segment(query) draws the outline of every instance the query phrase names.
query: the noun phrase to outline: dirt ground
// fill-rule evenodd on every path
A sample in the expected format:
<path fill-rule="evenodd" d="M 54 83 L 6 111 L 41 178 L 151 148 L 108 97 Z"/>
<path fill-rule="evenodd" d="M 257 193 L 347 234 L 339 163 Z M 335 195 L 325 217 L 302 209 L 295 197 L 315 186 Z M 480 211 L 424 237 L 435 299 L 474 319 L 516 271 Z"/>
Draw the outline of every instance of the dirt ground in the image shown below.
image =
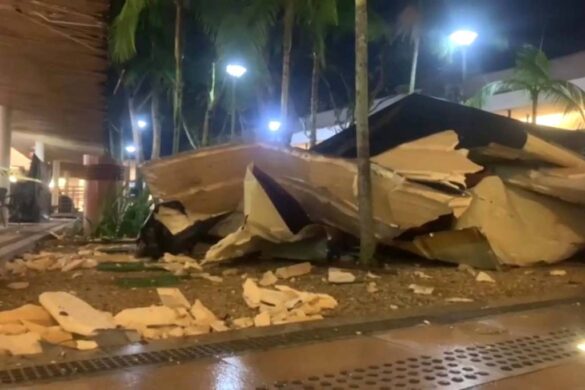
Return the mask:
<path fill-rule="evenodd" d="M 287 285 L 299 290 L 330 294 L 339 301 L 339 307 L 325 315 L 334 318 L 380 316 L 398 310 L 416 307 L 442 306 L 450 304 L 449 298 L 466 298 L 478 303 L 494 303 L 504 298 L 517 297 L 537 297 L 545 294 L 577 292 L 585 283 L 585 261 L 573 261 L 551 266 L 534 267 L 529 269 L 511 269 L 499 272 L 488 272 L 497 283 L 480 283 L 467 271 L 459 269 L 455 266 L 421 260 L 388 259 L 384 267 L 373 271 L 380 279 L 367 278 L 367 270 L 351 269 L 358 279 L 353 284 L 335 285 L 326 282 L 327 270 L 330 265 L 316 264 L 310 274 L 286 281 L 281 280 L 277 283 Z M 46 291 L 65 291 L 73 293 L 98 309 L 116 313 L 125 308 L 160 304 L 155 288 L 127 288 L 116 286 L 115 279 L 126 277 L 134 278 L 161 275 L 160 271 L 117 273 L 106 272 L 90 269 L 71 272 L 51 271 L 41 272 L 29 271 L 25 277 L 8 276 L 0 281 L 0 310 L 8 310 L 27 303 L 37 303 L 39 294 Z M 242 297 L 242 284 L 246 276 L 259 279 L 264 272 L 290 263 L 279 261 L 246 260 L 213 268 L 208 272 L 221 276 L 226 270 L 230 270 L 221 283 L 214 283 L 200 278 L 184 280 L 177 286 L 191 302 L 198 298 L 220 317 L 224 319 L 252 316 L 255 312 L 247 307 Z M 418 295 L 409 289 L 410 284 L 433 287 L 432 295 Z M 6 284 L 24 280 L 31 284 L 28 288 L 20 290 L 8 289 Z M 62 252 L 77 250 L 76 246 L 70 246 L 44 249 Z M 375 282 L 378 291 L 374 293 L 366 291 L 369 282 Z M 551 276 L 551 270 L 566 270 L 566 276 Z M 430 277 L 422 278 L 420 272 Z"/>

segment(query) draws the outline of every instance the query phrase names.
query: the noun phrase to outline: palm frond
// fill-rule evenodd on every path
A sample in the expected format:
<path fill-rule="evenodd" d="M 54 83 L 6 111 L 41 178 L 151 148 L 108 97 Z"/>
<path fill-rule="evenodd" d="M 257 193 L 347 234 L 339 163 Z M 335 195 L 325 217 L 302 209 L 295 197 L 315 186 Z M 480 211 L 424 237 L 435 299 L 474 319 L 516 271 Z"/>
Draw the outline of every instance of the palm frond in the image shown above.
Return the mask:
<path fill-rule="evenodd" d="M 553 81 L 548 89 L 544 91 L 545 96 L 554 102 L 563 104 L 565 107 L 565 115 L 572 112 L 577 112 L 581 117 L 582 124 L 585 123 L 585 91 L 573 83 L 566 81 L 557 80 Z"/>
<path fill-rule="evenodd" d="M 109 39 L 111 56 L 114 62 L 119 63 L 124 63 L 136 55 L 136 33 L 142 13 L 153 0 L 126 0 L 126 1 L 120 12 L 116 17 L 113 22 Z"/>
<path fill-rule="evenodd" d="M 466 101 L 466 104 L 471 107 L 480 108 L 484 107 L 489 99 L 491 97 L 499 93 L 507 92 L 522 89 L 524 88 L 524 85 L 516 82 L 512 80 L 502 80 L 490 83 L 481 88 L 476 94 Z"/>

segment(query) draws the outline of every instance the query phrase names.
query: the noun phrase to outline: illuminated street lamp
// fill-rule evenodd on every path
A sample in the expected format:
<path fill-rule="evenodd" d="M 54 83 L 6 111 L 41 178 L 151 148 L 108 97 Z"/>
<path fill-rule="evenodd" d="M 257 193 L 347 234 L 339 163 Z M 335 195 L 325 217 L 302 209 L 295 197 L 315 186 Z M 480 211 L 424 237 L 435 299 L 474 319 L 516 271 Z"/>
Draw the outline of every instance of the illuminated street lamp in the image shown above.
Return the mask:
<path fill-rule="evenodd" d="M 276 120 L 272 120 L 268 122 L 268 129 L 272 132 L 274 133 L 277 132 L 281 129 L 282 125 L 282 124 L 280 121 Z"/>
<path fill-rule="evenodd" d="M 136 147 L 133 145 L 127 145 L 125 149 L 127 153 L 132 154 L 136 152 Z"/>
<path fill-rule="evenodd" d="M 229 64 L 226 68 L 226 72 L 232 77 L 231 100 L 231 125 L 230 129 L 231 139 L 235 139 L 235 130 L 236 108 L 236 86 L 237 80 L 243 76 L 248 71 L 244 66 L 236 64 Z"/>
<path fill-rule="evenodd" d="M 146 120 L 142 119 L 138 119 L 136 123 L 139 129 L 144 129 L 148 126 L 148 122 Z"/>
<path fill-rule="evenodd" d="M 464 82 L 467 77 L 467 47 L 471 46 L 475 42 L 478 37 L 478 33 L 474 31 L 462 29 L 463 30 L 458 30 L 452 33 L 449 37 L 450 42 L 452 43 L 454 47 L 460 47 L 462 55 L 462 78 Z"/>

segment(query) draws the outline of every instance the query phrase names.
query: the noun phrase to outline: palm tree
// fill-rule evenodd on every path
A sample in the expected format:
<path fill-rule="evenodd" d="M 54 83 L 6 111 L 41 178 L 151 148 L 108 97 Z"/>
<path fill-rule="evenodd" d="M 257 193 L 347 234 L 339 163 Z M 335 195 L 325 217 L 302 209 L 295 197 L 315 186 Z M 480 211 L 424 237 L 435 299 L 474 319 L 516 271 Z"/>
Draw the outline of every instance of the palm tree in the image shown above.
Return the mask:
<path fill-rule="evenodd" d="M 363 264 L 367 264 L 372 261 L 376 245 L 374 230 L 370 158 L 369 131 L 368 119 L 369 111 L 368 76 L 368 25 L 367 0 L 355 0 L 356 16 L 355 28 L 356 32 L 356 103 L 355 114 L 357 133 L 358 192 L 359 213 L 360 221 L 360 259 Z"/>
<path fill-rule="evenodd" d="M 313 65 L 311 86 L 310 121 L 310 148 L 314 147 L 317 143 L 316 122 L 316 118 L 318 109 L 319 93 L 319 83 L 321 68 L 325 66 L 325 41 L 328 31 L 331 26 L 337 25 L 338 21 L 337 8 L 338 7 L 337 0 L 307 0 L 304 18 L 312 38 L 312 53 Z"/>
<path fill-rule="evenodd" d="M 537 123 L 538 112 L 540 97 L 543 96 L 564 105 L 566 112 L 577 111 L 585 122 L 585 91 L 569 81 L 553 79 L 550 67 L 550 63 L 544 52 L 532 46 L 526 46 L 518 51 L 515 68 L 512 75 L 507 79 L 490 83 L 484 86 L 475 96 L 468 100 L 469 105 L 480 108 L 485 105 L 486 100 L 497 93 L 513 91 L 526 91 L 529 95 L 532 107 L 532 115 L 531 120 L 533 124 Z"/>
<path fill-rule="evenodd" d="M 295 18 L 295 0 L 284 0 L 284 8 L 285 10 L 283 24 L 284 29 L 283 34 L 283 55 L 281 89 L 281 118 L 283 125 L 285 134 L 290 132 L 289 129 L 289 119 L 288 115 L 289 101 L 289 90 L 291 74 L 291 56 L 293 33 Z"/>
<path fill-rule="evenodd" d="M 183 126 L 182 110 L 183 100 L 183 70 L 183 42 L 184 38 L 183 33 L 183 15 L 184 7 L 183 0 L 175 0 L 175 30 L 174 47 L 175 69 L 175 80 L 173 99 L 173 122 L 174 126 L 172 152 L 174 154 L 178 153 L 180 148 L 180 140 L 181 130 Z"/>

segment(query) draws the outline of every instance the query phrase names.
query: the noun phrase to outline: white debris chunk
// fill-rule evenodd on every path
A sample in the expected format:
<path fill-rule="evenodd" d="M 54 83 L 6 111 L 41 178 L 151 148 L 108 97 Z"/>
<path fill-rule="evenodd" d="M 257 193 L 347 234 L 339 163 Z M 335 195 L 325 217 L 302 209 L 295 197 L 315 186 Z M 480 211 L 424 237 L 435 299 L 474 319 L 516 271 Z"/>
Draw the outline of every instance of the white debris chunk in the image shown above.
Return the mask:
<path fill-rule="evenodd" d="M 97 342 L 90 340 L 76 340 L 76 348 L 79 350 L 84 351 L 93 350 L 98 348 L 98 346 Z"/>
<path fill-rule="evenodd" d="M 167 334 L 170 337 L 179 338 L 184 336 L 185 334 L 185 332 L 183 328 L 179 327 L 175 327 L 168 331 Z"/>
<path fill-rule="evenodd" d="M 163 305 L 172 308 L 188 308 L 191 306 L 189 302 L 179 289 L 175 288 L 157 288 L 157 293 Z"/>
<path fill-rule="evenodd" d="M 79 256 L 89 256 L 93 255 L 94 251 L 90 249 L 81 249 L 77 252 Z"/>
<path fill-rule="evenodd" d="M 210 325 L 213 332 L 221 332 L 228 331 L 229 329 L 225 324 L 225 322 L 220 320 L 219 320 L 212 322 Z"/>
<path fill-rule="evenodd" d="M 312 264 L 307 262 L 296 264 L 291 266 L 278 268 L 274 274 L 279 278 L 284 279 L 288 279 L 304 275 L 310 273 L 312 269 Z"/>
<path fill-rule="evenodd" d="M 243 318 L 234 319 L 232 322 L 235 328 L 237 329 L 241 329 L 248 328 L 254 326 L 254 319 L 253 319 L 249 317 L 241 317 Z"/>
<path fill-rule="evenodd" d="M 239 272 L 240 271 L 236 268 L 230 268 L 223 271 L 222 272 L 222 276 L 226 277 L 231 276 L 237 276 Z"/>
<path fill-rule="evenodd" d="M 44 326 L 49 326 L 53 324 L 53 320 L 51 316 L 43 307 L 37 305 L 27 304 L 16 309 L 0 312 L 0 324 L 14 323 L 18 323 L 25 320 Z"/>
<path fill-rule="evenodd" d="M 560 277 L 568 275 L 566 270 L 553 270 L 549 272 L 550 276 L 555 276 Z"/>
<path fill-rule="evenodd" d="M 46 326 L 40 325 L 30 321 L 22 320 L 22 324 L 26 327 L 28 331 L 36 333 L 41 336 L 42 340 L 50 344 L 59 345 L 63 345 L 73 341 L 73 335 L 70 333 L 65 331 L 59 326 Z"/>
<path fill-rule="evenodd" d="M 155 326 L 167 326 L 174 325 L 178 318 L 177 311 L 165 306 L 152 306 L 148 307 L 134 308 L 122 310 L 113 318 L 116 325 L 129 329 L 135 329 L 139 330 L 145 328 Z"/>
<path fill-rule="evenodd" d="M 476 281 L 478 282 L 491 283 L 496 283 L 495 279 L 492 278 L 488 273 L 484 272 L 479 272 L 476 277 Z"/>
<path fill-rule="evenodd" d="M 257 327 L 263 327 L 270 326 L 271 323 L 270 314 L 269 312 L 265 312 L 258 314 L 254 319 L 254 326 Z"/>
<path fill-rule="evenodd" d="M 15 290 L 25 289 L 29 287 L 30 283 L 28 282 L 14 282 L 6 285 L 7 288 Z"/>
<path fill-rule="evenodd" d="M 14 356 L 39 354 L 42 353 L 42 348 L 40 342 L 40 337 L 38 334 L 31 332 L 19 335 L 0 335 L 0 351 L 7 351 Z"/>
<path fill-rule="evenodd" d="M 400 308 L 396 305 L 390 305 L 390 309 L 393 310 L 397 310 Z"/>
<path fill-rule="evenodd" d="M 328 283 L 340 284 L 351 283 L 355 282 L 356 278 L 352 273 L 348 272 L 335 268 L 329 268 L 328 273 Z"/>
<path fill-rule="evenodd" d="M 414 272 L 414 276 L 415 276 L 422 279 L 431 279 L 433 278 L 429 275 L 421 271 L 416 271 Z"/>
<path fill-rule="evenodd" d="M 219 320 L 218 319 L 217 316 L 210 310 L 202 304 L 201 300 L 196 300 L 190 311 L 192 315 L 199 324 L 205 324 L 209 325 Z"/>
<path fill-rule="evenodd" d="M 415 294 L 422 295 L 432 295 L 434 291 L 434 287 L 424 286 L 414 284 L 410 284 L 408 288 L 414 292 Z"/>
<path fill-rule="evenodd" d="M 369 282 L 367 286 L 367 292 L 370 293 L 377 293 L 379 290 L 375 282 Z"/>
<path fill-rule="evenodd" d="M 193 269 L 201 271 L 202 267 L 197 261 L 197 260 L 191 257 L 183 255 L 173 255 L 169 253 L 165 253 L 162 259 L 163 262 L 168 263 L 176 263 L 183 264 L 186 269 Z"/>
<path fill-rule="evenodd" d="M 446 302 L 451 303 L 469 303 L 474 302 L 474 300 L 469 298 L 451 297 L 453 298 L 449 298 L 445 299 Z"/>
<path fill-rule="evenodd" d="M 97 260 L 93 259 L 86 259 L 81 267 L 85 269 L 96 268 L 98 264 Z"/>
<path fill-rule="evenodd" d="M 27 332 L 28 330 L 24 325 L 17 323 L 10 323 L 6 324 L 0 324 L 0 334 L 9 335 L 17 335 L 22 334 Z"/>
<path fill-rule="evenodd" d="M 268 271 L 263 274 L 262 278 L 259 282 L 259 285 L 265 287 L 271 286 L 275 284 L 278 280 L 277 276 L 271 271 Z"/>
<path fill-rule="evenodd" d="M 253 280 L 247 278 L 243 285 L 243 296 L 246 303 L 250 308 L 258 308 L 260 305 L 261 297 L 261 293 L 260 289 Z"/>
<path fill-rule="evenodd" d="M 83 272 L 81 271 L 76 271 L 78 272 L 73 273 L 71 277 L 71 279 L 76 279 L 82 276 L 83 276 Z"/>
<path fill-rule="evenodd" d="M 33 260 L 26 262 L 26 267 L 29 269 L 41 272 L 46 270 L 56 261 L 53 257 L 49 256 L 41 258 L 40 258 L 36 260 Z"/>
<path fill-rule="evenodd" d="M 187 336 L 196 336 L 204 334 L 208 334 L 210 331 L 210 326 L 208 325 L 194 325 L 192 326 L 186 327 L 184 330 L 184 335 Z"/>
<path fill-rule="evenodd" d="M 112 329 L 116 327 L 111 313 L 99 311 L 95 309 L 87 303 L 79 298 L 66 292 L 45 292 L 38 297 L 41 304 L 61 326 L 65 330 L 69 332 L 86 336 L 94 336 L 97 330 L 108 329 Z"/>
<path fill-rule="evenodd" d="M 367 278 L 372 279 L 379 279 L 382 277 L 371 272 L 368 272 L 366 275 Z"/>

